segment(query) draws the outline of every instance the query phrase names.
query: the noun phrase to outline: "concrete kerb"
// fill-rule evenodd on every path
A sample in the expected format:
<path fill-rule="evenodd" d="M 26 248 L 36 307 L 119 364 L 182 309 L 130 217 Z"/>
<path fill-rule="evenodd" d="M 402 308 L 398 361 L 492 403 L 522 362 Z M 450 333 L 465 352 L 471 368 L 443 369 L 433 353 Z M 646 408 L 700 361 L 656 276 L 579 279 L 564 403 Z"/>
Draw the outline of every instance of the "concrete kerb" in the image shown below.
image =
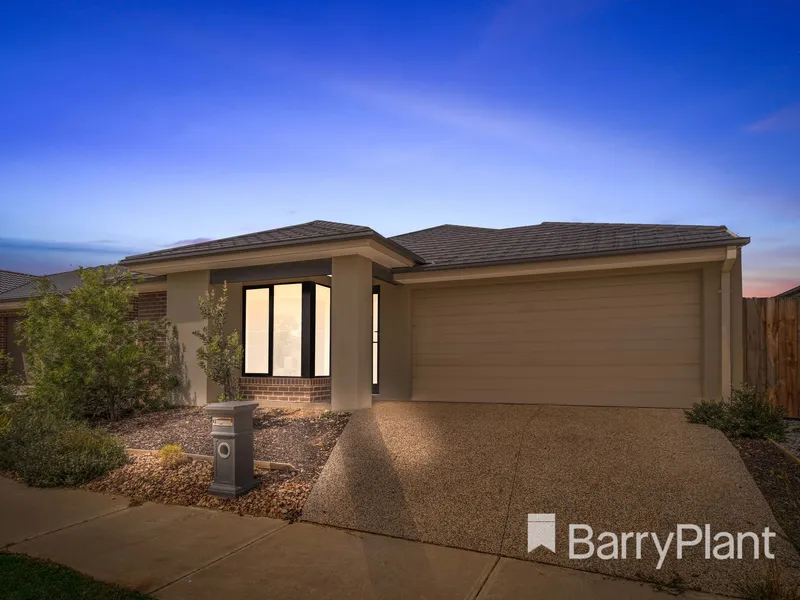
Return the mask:
<path fill-rule="evenodd" d="M 298 470 L 292 464 L 270 461 L 264 461 L 254 460 L 254 467 L 257 469 L 266 469 L 292 471 Z M 127 453 L 132 456 L 148 455 L 153 456 L 158 455 L 159 450 L 133 449 L 127 449 Z M 190 454 L 186 453 L 185 455 L 193 460 L 213 463 L 213 457 L 209 455 Z"/>

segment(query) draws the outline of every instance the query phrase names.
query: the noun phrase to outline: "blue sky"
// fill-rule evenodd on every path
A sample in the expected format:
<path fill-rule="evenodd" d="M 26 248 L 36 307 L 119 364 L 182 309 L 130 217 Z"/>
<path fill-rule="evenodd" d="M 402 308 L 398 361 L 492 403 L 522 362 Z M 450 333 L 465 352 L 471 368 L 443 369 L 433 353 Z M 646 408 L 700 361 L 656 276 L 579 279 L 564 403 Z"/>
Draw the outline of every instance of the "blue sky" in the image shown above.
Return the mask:
<path fill-rule="evenodd" d="M 618 222 L 722 224 L 754 240 L 745 250 L 746 294 L 770 294 L 800 284 L 800 6 L 796 1 L 524 0 L 470 2 L 308 2 L 296 0 L 250 3 L 0 2 L 0 268 L 41 273 L 115 261 L 123 256 L 202 238 L 216 238 L 318 219 L 364 224 L 388 236 L 443 223 L 503 227 L 552 220 Z"/>

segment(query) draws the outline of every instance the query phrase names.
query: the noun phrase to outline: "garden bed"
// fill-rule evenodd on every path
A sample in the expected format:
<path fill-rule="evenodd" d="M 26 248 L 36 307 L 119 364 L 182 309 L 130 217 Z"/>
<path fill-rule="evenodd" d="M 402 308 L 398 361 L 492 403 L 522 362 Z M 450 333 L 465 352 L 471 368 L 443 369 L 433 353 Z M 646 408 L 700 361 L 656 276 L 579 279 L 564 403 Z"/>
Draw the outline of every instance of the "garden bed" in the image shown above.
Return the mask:
<path fill-rule="evenodd" d="M 184 464 L 173 467 L 164 467 L 157 456 L 140 455 L 132 457 L 131 462 L 84 486 L 87 490 L 127 496 L 136 504 L 147 501 L 219 509 L 243 515 L 278 518 L 293 521 L 298 518 L 313 484 L 313 480 L 303 479 L 298 473 L 275 470 L 255 470 L 258 487 L 237 499 L 224 499 L 208 494 L 207 490 L 213 479 L 213 464 L 203 461 L 189 460 Z"/>
<path fill-rule="evenodd" d="M 736 439 L 732 441 L 738 450 L 743 461 L 770 506 L 775 517 L 794 546 L 800 553 L 800 464 L 771 441 L 763 440 Z"/>
<path fill-rule="evenodd" d="M 292 521 L 298 518 L 313 485 L 323 468 L 349 418 L 347 414 L 320 413 L 313 410 L 257 409 L 254 415 L 254 459 L 293 464 L 295 471 L 286 471 L 257 469 L 255 473 L 259 487 L 239 498 L 230 500 L 208 495 L 207 490 L 213 479 L 213 467 L 210 462 L 191 460 L 174 467 L 163 466 L 156 455 L 140 455 L 132 457 L 130 463 L 85 486 L 89 490 L 123 495 L 137 502 L 147 501 L 213 508 L 256 516 L 280 518 Z M 200 408 L 180 408 L 136 417 L 108 426 L 109 431 L 123 440 L 126 447 L 147 450 L 157 450 L 168 444 L 177 444 L 188 454 L 212 455 L 210 417 Z"/>
<path fill-rule="evenodd" d="M 318 476 L 349 418 L 348 414 L 321 413 L 308 409 L 259 409 L 254 412 L 254 459 L 259 460 L 288 463 L 295 467 L 300 480 L 313 482 Z M 201 407 L 173 409 L 139 416 L 108 426 L 108 430 L 122 439 L 127 448 L 157 450 L 168 444 L 177 444 L 188 454 L 212 455 L 211 418 Z"/>
<path fill-rule="evenodd" d="M 800 459 L 800 420 L 790 420 L 788 422 L 786 440 L 782 443 L 783 447 L 790 451 L 794 456 Z"/>

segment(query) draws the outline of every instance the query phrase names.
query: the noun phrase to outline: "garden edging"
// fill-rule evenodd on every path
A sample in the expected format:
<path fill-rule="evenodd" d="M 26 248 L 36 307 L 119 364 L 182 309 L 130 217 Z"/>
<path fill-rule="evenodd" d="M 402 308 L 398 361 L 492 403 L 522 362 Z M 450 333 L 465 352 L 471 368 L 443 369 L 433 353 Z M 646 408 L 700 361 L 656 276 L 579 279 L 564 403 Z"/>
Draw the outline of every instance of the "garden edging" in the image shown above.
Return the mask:
<path fill-rule="evenodd" d="M 800 465 L 800 459 L 788 449 L 779 443 L 772 439 L 768 439 L 768 441 L 778 448 L 784 453 L 791 459 L 799 465 Z"/>
<path fill-rule="evenodd" d="M 258 469 L 270 469 L 290 471 L 296 471 L 297 469 L 292 464 L 269 461 L 254 460 L 254 467 Z M 140 455 L 158 455 L 159 451 L 157 450 L 135 449 L 128 448 L 126 450 L 128 454 L 133 456 Z M 186 453 L 185 455 L 193 460 L 208 462 L 213 462 L 213 457 L 208 455 L 192 454 Z"/>

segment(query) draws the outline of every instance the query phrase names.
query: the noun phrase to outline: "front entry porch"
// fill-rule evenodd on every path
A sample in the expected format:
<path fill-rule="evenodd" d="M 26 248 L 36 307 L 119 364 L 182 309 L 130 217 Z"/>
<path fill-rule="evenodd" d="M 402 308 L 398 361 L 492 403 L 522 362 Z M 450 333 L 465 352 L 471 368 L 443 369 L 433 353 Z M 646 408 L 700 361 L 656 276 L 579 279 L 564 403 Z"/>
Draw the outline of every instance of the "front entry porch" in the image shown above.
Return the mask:
<path fill-rule="evenodd" d="M 397 365 L 382 367 L 381 311 L 383 298 L 390 311 L 408 301 L 408 293 L 394 282 L 388 269 L 362 255 L 346 255 L 317 260 L 167 274 L 167 316 L 176 327 L 184 350 L 188 404 L 203 404 L 214 400 L 219 393 L 217 386 L 206 378 L 194 359 L 197 348 L 193 332 L 203 327 L 204 323 L 197 307 L 197 298 L 210 290 L 221 293 L 223 285 L 227 285 L 228 298 L 226 332 L 239 331 L 244 351 L 240 390 L 245 398 L 273 405 L 277 402 L 330 402 L 333 411 L 350 411 L 372 407 L 373 394 L 381 394 L 386 373 L 386 389 L 393 399 L 403 399 L 401 377 L 408 381 L 408 375 L 398 373 Z M 391 358 L 393 352 L 389 347 L 386 354 Z M 394 336 L 389 326 L 390 343 Z"/>

